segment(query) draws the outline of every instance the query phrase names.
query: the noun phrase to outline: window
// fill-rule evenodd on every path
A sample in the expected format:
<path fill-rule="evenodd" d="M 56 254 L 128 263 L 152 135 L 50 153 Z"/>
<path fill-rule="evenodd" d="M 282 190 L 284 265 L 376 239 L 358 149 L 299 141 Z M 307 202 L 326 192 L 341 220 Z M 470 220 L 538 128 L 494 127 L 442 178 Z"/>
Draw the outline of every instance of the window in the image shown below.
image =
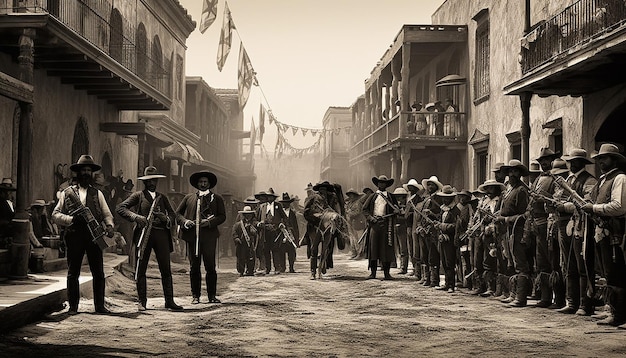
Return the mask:
<path fill-rule="evenodd" d="M 488 169 L 487 164 L 488 166 L 488 151 L 486 150 L 476 151 L 476 180 L 477 186 L 485 182 L 488 178 L 487 173 Z"/>
<path fill-rule="evenodd" d="M 143 23 L 140 23 L 137 29 L 136 34 L 136 62 L 137 74 L 140 78 L 145 79 L 147 72 L 147 36 L 145 27 Z"/>
<path fill-rule="evenodd" d="M 119 62 L 123 62 L 123 22 L 122 17 L 120 13 L 116 8 L 111 11 L 110 20 L 111 27 L 109 46 L 109 52 L 110 56 Z"/>
<path fill-rule="evenodd" d="M 475 62 L 474 87 L 474 101 L 484 100 L 490 93 L 490 67 L 489 69 L 490 57 L 489 20 L 488 13 L 489 11 L 483 10 L 473 19 L 478 23 L 476 31 Z"/>

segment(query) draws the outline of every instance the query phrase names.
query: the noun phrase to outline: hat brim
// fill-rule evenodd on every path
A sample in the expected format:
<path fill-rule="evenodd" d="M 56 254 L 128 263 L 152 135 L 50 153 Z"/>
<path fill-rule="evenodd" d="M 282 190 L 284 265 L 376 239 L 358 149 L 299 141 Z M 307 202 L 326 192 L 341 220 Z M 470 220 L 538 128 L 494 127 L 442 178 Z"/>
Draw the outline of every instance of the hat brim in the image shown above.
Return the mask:
<path fill-rule="evenodd" d="M 479 185 L 478 190 L 477 190 L 479 193 L 486 194 L 486 188 L 490 186 L 494 186 L 499 187 L 502 191 L 506 189 L 506 186 L 502 183 L 496 182 L 498 183 L 494 183 L 484 184 Z"/>
<path fill-rule="evenodd" d="M 440 191 L 436 193 L 437 196 L 446 197 L 452 197 L 456 196 L 456 192 L 448 193 L 444 193 Z"/>
<path fill-rule="evenodd" d="M 577 159 L 582 160 L 584 163 L 589 164 L 594 164 L 594 162 L 589 159 L 590 158 L 579 156 L 569 156 L 565 155 L 561 157 L 561 158 L 566 161 L 569 161 Z"/>
<path fill-rule="evenodd" d="M 392 186 L 395 181 L 395 179 L 391 178 L 392 179 L 382 180 L 378 179 L 380 178 L 374 177 L 372 179 L 373 184 L 377 186 L 381 182 L 387 183 L 387 186 Z"/>
<path fill-rule="evenodd" d="M 278 202 L 292 203 L 295 199 L 292 198 L 288 200 L 278 200 Z"/>
<path fill-rule="evenodd" d="M 441 182 L 428 179 L 424 179 L 423 178 L 422 183 L 423 188 L 427 188 L 428 181 L 429 182 L 431 182 L 437 185 L 437 186 L 440 191 L 443 187 L 443 185 Z"/>
<path fill-rule="evenodd" d="M 255 214 L 255 211 L 238 211 L 239 214 Z"/>
<path fill-rule="evenodd" d="M 550 173 L 554 175 L 558 175 L 569 172 L 569 170 L 567 169 L 561 168 L 557 168 L 559 169 L 552 169 L 551 168 Z"/>
<path fill-rule="evenodd" d="M 165 177 L 167 176 L 158 174 L 154 174 L 152 175 L 147 175 L 140 177 L 136 178 L 139 180 L 145 180 L 156 179 L 167 178 Z"/>
<path fill-rule="evenodd" d="M 501 170 L 507 170 L 514 169 L 514 168 L 518 169 L 522 172 L 521 176 L 526 176 L 530 173 L 528 168 L 526 166 L 522 165 L 509 166 L 507 165 L 508 166 L 503 166 L 502 165 Z"/>
<path fill-rule="evenodd" d="M 424 190 L 424 187 L 422 185 L 418 184 L 417 185 L 411 184 L 403 184 L 402 186 L 405 190 L 409 191 L 409 187 L 413 187 L 417 189 L 419 191 Z"/>
<path fill-rule="evenodd" d="M 318 190 L 322 187 L 326 187 L 325 188 L 330 191 L 334 191 L 334 186 L 331 184 L 320 184 L 318 185 L 314 185 L 313 188 L 314 191 L 320 191 Z"/>
<path fill-rule="evenodd" d="M 604 156 L 612 156 L 621 161 L 626 161 L 626 157 L 623 155 L 619 153 L 598 153 L 594 155 L 591 155 L 591 159 L 593 159 Z"/>
<path fill-rule="evenodd" d="M 94 164 L 73 164 L 70 166 L 70 170 L 74 172 L 77 172 L 84 167 L 91 167 L 92 171 L 94 172 L 98 171 L 102 168 L 100 165 Z"/>
<path fill-rule="evenodd" d="M 217 178 L 215 174 L 211 172 L 205 171 L 201 171 L 203 172 L 197 172 L 190 175 L 189 181 L 190 183 L 194 188 L 199 189 L 197 185 L 198 182 L 201 177 L 207 177 L 209 181 L 209 189 L 213 188 L 217 183 Z"/>

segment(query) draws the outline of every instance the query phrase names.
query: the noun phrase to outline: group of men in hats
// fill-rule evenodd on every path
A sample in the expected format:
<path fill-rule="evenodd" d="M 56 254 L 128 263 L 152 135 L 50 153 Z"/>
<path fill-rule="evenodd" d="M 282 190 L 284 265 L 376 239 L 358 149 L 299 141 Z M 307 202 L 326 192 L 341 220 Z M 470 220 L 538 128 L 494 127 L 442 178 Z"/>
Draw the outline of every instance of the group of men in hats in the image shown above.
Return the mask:
<path fill-rule="evenodd" d="M 117 215 L 134 224 L 133 244 L 136 261 L 135 276 L 138 299 L 138 311 L 147 310 L 147 288 L 146 271 L 152 251 L 154 251 L 161 275 L 166 308 L 173 311 L 184 310 L 174 300 L 170 255 L 173 250 L 174 225 L 179 224 L 181 239 L 187 242 L 189 254 L 192 304 L 200 303 L 202 280 L 201 264 L 204 263 L 208 303 L 221 303 L 217 296 L 216 248 L 219 235 L 218 226 L 226 220 L 223 198 L 211 190 L 218 183 L 215 174 L 204 170 L 190 175 L 190 184 L 198 191 L 186 195 L 176 210 L 165 195 L 156 190 L 158 180 L 166 177 L 153 166 L 147 166 L 144 171 L 144 175 L 138 178 L 144 185 L 143 190 L 132 193 L 116 207 Z M 79 277 L 84 255 L 86 253 L 93 278 L 93 296 L 96 313 L 111 313 L 105 305 L 105 281 L 103 267 L 103 246 L 94 233 L 101 229 L 110 237 L 113 230 L 113 218 L 102 192 L 94 186 L 94 173 L 102 168 L 88 155 L 83 155 L 70 168 L 76 175 L 76 184 L 70 185 L 61 192 L 52 216 L 55 223 L 63 228 L 67 251 L 68 268 L 67 287 L 70 314 L 78 314 L 79 298 Z"/>

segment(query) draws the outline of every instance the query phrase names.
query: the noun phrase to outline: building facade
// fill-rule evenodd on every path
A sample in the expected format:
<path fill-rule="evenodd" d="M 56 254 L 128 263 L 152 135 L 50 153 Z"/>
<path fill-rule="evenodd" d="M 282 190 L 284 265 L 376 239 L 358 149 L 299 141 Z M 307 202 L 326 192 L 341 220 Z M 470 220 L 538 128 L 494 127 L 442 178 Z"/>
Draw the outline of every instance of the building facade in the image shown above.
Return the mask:
<path fill-rule="evenodd" d="M 350 180 L 350 172 L 346 170 L 349 161 L 350 131 L 352 123 L 352 115 L 350 107 L 329 107 L 325 113 L 322 123 L 323 123 L 324 136 L 321 143 L 321 156 L 320 179 L 339 184 L 343 186 L 348 185 Z"/>

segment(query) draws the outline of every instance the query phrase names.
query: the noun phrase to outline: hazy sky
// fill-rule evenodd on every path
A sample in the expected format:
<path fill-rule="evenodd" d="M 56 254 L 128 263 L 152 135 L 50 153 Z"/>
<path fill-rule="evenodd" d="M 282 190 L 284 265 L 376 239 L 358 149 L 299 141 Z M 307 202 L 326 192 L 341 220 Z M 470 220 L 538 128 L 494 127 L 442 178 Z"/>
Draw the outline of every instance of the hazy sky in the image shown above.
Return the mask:
<path fill-rule="evenodd" d="M 222 72 L 217 70 L 216 57 L 223 16 L 225 0 L 218 0 L 218 18 L 203 35 L 196 29 L 187 40 L 186 76 L 201 76 L 209 86 L 216 88 L 237 88 L 237 69 L 240 38 L 249 56 L 258 78 L 260 89 L 254 87 L 244 111 L 245 123 L 249 125 L 252 116 L 258 127 L 259 103 L 271 109 L 278 121 L 290 125 L 309 128 L 322 128 L 322 120 L 325 112 L 330 106 L 349 107 L 364 91 L 364 82 L 400 30 L 403 24 L 431 24 L 431 14 L 442 4 L 444 0 L 257 0 L 229 0 L 228 4 L 238 33 L 234 32 L 231 50 Z M 199 25 L 202 11 L 202 0 L 178 0 Z M 307 147 L 311 141 L 299 134 L 291 140 L 294 147 Z M 264 146 L 271 150 L 274 146 L 275 141 L 267 131 Z"/>

